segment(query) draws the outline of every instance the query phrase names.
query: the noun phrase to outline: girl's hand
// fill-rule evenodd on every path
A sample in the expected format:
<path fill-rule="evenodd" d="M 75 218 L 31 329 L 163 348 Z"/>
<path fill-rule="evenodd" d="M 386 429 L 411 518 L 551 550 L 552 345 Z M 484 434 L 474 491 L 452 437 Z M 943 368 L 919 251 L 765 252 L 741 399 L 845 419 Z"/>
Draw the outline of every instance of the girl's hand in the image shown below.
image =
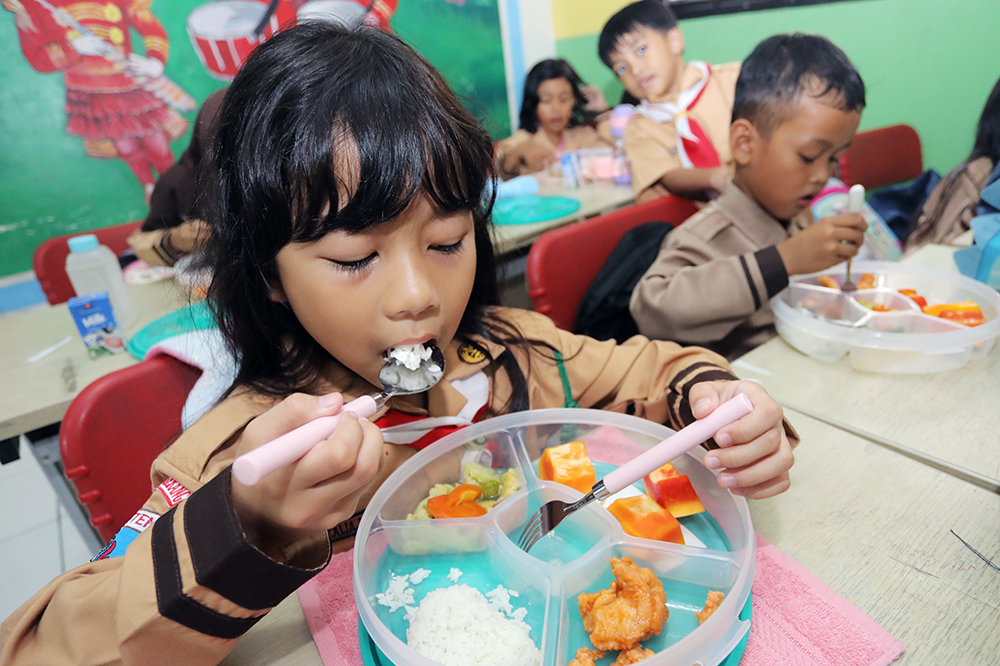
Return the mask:
<path fill-rule="evenodd" d="M 856 255 L 864 241 L 864 235 L 868 224 L 860 214 L 851 213 L 822 218 L 779 244 L 777 248 L 789 275 L 796 275 L 822 271 Z"/>
<path fill-rule="evenodd" d="M 706 452 L 703 460 L 707 468 L 724 470 L 717 477 L 719 485 L 738 495 L 758 499 L 774 496 L 787 490 L 790 484 L 788 471 L 794 462 L 793 453 L 782 423 L 782 409 L 759 384 L 748 381 L 717 381 L 699 383 L 692 387 L 689 396 L 694 416 L 699 419 L 707 416 L 722 403 L 740 393 L 747 394 L 754 406 L 753 412 L 720 430 L 714 439 L 720 448 Z"/>
<path fill-rule="evenodd" d="M 604 95 L 601 89 L 594 85 L 588 85 L 579 89 L 586 100 L 585 110 L 592 112 L 599 113 L 605 111 L 609 108 Z"/>
<path fill-rule="evenodd" d="M 525 173 L 533 173 L 544 170 L 552 163 L 559 161 L 559 157 L 555 150 L 543 143 L 532 140 L 525 142 L 520 151 L 520 162 L 526 167 L 520 172 Z"/>
<path fill-rule="evenodd" d="M 354 514 L 362 491 L 379 470 L 383 456 L 383 439 L 379 427 L 348 412 L 342 415 L 335 431 L 328 439 L 318 444 L 299 460 L 267 476 L 253 486 L 247 486 L 232 478 L 232 494 L 235 508 L 246 538 L 261 551 L 272 556 L 286 546 L 311 534 L 334 527 Z M 343 404 L 342 395 L 334 393 L 324 396 L 292 395 L 248 424 L 239 443 L 237 455 L 250 451 L 318 417 L 336 414 Z"/>

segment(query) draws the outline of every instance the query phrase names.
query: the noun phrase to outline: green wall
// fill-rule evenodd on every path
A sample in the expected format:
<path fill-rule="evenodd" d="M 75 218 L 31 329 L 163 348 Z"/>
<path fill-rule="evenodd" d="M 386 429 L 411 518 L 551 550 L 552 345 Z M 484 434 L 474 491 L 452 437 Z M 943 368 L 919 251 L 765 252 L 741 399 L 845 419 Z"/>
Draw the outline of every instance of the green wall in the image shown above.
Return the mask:
<path fill-rule="evenodd" d="M 861 130 L 903 122 L 913 126 L 921 137 L 925 166 L 945 174 L 970 152 L 978 118 L 987 96 L 1000 74 L 1000 3 L 996 0 L 857 0 L 849 2 L 726 15 L 681 21 L 686 40 L 686 58 L 714 62 L 742 61 L 759 41 L 773 34 L 797 31 L 824 34 L 846 52 L 864 78 L 867 89 L 867 107 L 862 117 Z M 596 34 L 560 41 L 557 45 L 558 55 L 571 61 L 584 80 L 602 87 L 611 103 L 621 98 L 621 86 L 596 55 Z"/>

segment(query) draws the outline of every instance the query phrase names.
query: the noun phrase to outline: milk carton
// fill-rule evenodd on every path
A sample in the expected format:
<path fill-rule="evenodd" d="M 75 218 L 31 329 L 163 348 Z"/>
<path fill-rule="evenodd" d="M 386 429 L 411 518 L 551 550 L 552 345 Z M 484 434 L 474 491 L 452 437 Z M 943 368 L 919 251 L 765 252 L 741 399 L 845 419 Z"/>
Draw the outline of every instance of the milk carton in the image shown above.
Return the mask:
<path fill-rule="evenodd" d="M 92 358 L 123 351 L 125 347 L 125 340 L 119 332 L 109 297 L 108 292 L 100 292 L 72 298 L 67 302 L 69 310 L 88 350 L 88 356 Z"/>

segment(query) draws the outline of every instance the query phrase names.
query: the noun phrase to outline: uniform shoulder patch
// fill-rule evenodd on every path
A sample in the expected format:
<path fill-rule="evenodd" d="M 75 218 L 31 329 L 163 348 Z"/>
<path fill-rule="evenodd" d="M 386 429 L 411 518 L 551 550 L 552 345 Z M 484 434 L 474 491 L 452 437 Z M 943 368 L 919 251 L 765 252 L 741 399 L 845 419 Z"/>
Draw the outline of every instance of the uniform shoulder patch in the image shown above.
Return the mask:
<path fill-rule="evenodd" d="M 487 352 L 480 346 L 471 342 L 466 342 L 459 348 L 458 353 L 459 359 L 464 362 L 470 364 L 476 364 L 480 363 L 487 358 Z"/>

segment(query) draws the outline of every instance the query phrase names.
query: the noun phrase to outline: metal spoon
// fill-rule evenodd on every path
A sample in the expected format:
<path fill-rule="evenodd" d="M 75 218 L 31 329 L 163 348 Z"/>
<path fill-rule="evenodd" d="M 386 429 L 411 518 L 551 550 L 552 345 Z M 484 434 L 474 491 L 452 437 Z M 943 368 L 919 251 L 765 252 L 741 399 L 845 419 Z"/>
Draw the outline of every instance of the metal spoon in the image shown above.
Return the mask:
<path fill-rule="evenodd" d="M 859 184 L 851 185 L 848 196 L 848 203 L 847 212 L 860 214 L 863 208 L 865 189 L 863 185 Z M 845 281 L 841 288 L 843 292 L 852 292 L 857 290 L 857 286 L 851 281 L 851 261 L 853 257 L 849 257 L 847 261 Z"/>
<path fill-rule="evenodd" d="M 427 391 L 441 379 L 444 373 L 444 355 L 437 346 L 429 346 L 431 353 L 428 358 L 421 359 L 418 368 L 409 368 L 397 358 L 387 354 L 378 378 L 384 390 L 379 393 L 360 397 L 344 405 L 338 414 L 318 418 L 291 431 L 254 450 L 240 456 L 233 462 L 233 475 L 244 485 L 254 485 L 265 476 L 298 459 L 333 433 L 339 423 L 340 415 L 349 411 L 360 417 L 370 417 L 382 408 L 391 396 L 413 394 Z"/>

